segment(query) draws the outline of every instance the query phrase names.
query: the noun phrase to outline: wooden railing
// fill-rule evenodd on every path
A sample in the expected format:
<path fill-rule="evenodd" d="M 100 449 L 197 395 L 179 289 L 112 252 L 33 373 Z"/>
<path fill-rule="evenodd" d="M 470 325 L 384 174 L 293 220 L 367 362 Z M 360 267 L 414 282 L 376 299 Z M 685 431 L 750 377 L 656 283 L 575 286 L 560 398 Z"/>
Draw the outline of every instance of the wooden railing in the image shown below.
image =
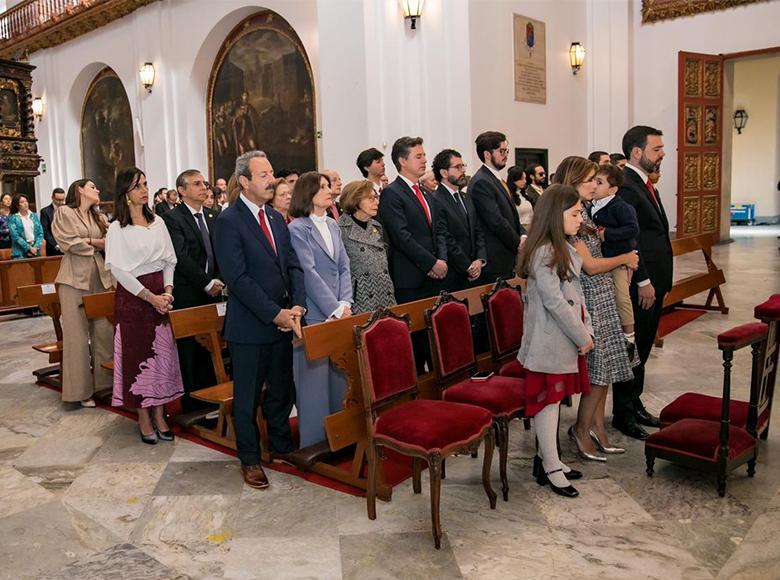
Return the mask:
<path fill-rule="evenodd" d="M 25 0 L 0 14 L 0 57 L 10 57 L 21 52 L 31 52 L 60 44 L 122 17 L 140 7 L 157 0 Z"/>

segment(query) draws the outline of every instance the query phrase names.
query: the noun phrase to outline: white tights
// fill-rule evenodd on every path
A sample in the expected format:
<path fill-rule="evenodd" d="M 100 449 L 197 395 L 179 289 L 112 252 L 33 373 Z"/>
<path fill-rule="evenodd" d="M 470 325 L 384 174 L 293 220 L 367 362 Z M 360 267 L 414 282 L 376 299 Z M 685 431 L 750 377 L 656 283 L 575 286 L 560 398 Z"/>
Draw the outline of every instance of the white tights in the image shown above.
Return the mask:
<path fill-rule="evenodd" d="M 544 469 L 551 483 L 557 487 L 566 487 L 570 484 L 563 473 L 571 471 L 562 463 L 558 454 L 557 443 L 558 422 L 560 403 L 554 403 L 546 406 L 534 416 L 534 421 L 540 454 Z"/>

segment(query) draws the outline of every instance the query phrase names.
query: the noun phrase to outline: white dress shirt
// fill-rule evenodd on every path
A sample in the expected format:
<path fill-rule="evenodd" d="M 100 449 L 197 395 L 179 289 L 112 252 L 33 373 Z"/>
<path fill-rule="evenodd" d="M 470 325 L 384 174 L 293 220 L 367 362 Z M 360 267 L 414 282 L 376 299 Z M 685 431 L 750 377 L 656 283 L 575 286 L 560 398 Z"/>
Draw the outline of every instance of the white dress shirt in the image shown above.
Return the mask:
<path fill-rule="evenodd" d="M 19 216 L 21 220 L 23 227 L 25 238 L 28 244 L 28 245 L 32 245 L 35 237 L 34 232 L 34 224 L 31 217 L 31 214 L 28 210 L 27 216 L 23 216 L 19 211 Z"/>
<path fill-rule="evenodd" d="M 262 208 L 251 201 L 241 192 L 240 198 L 249 209 L 252 214 L 259 225 L 260 225 L 260 219 L 259 215 L 260 209 L 263 209 L 263 214 L 266 225 L 273 241 L 273 244 L 276 249 L 277 246 L 276 241 L 272 230 L 267 212 L 265 208 Z"/>
<path fill-rule="evenodd" d="M 189 210 L 199 228 L 198 218 L 197 220 L 196 214 L 200 214 L 202 221 L 207 232 L 210 232 L 204 211 L 203 206 L 199 211 L 191 207 L 185 200 L 184 204 Z M 211 289 L 215 283 L 219 281 L 218 279 L 212 279 L 203 290 L 208 293 Z M 204 268 L 205 271 L 205 265 Z"/>
<path fill-rule="evenodd" d="M 419 184 L 411 181 L 404 176 L 399 173 L 399 177 L 411 188 L 414 194 L 414 187 L 418 187 L 422 193 L 422 189 Z M 423 193 L 422 199 L 427 211 L 427 214 L 432 218 L 432 213 L 424 194 Z M 417 199 L 416 192 L 415 194 L 415 199 Z"/>

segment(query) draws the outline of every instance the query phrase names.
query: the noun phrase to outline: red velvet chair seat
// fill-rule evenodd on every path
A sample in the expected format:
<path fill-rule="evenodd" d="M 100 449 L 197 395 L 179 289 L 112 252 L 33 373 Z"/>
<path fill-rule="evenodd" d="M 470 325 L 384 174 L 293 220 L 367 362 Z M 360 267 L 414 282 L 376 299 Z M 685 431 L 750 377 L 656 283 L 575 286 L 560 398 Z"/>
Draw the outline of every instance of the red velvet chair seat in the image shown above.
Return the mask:
<path fill-rule="evenodd" d="M 780 320 L 780 294 L 773 294 L 767 301 L 755 307 L 754 312 L 755 318 L 766 321 L 775 321 Z"/>
<path fill-rule="evenodd" d="M 517 378 L 525 378 L 526 374 L 526 369 L 522 365 L 516 358 L 506 363 L 501 366 L 498 373 L 501 376 Z"/>
<path fill-rule="evenodd" d="M 768 331 L 768 325 L 761 322 L 754 322 L 738 326 L 731 329 L 718 335 L 717 339 L 720 347 L 727 347 L 736 350 L 766 338 Z"/>
<path fill-rule="evenodd" d="M 442 401 L 426 400 L 415 400 L 394 407 L 382 414 L 375 423 L 374 437 L 379 440 L 385 440 L 398 446 L 417 450 L 428 454 L 438 452 L 445 454 L 449 448 L 466 444 L 479 439 L 484 429 L 492 425 L 493 415 L 485 409 L 472 405 Z"/>
<path fill-rule="evenodd" d="M 711 462 L 716 462 L 720 445 L 720 422 L 708 421 L 700 419 L 683 419 L 668 427 L 651 434 L 645 441 L 646 446 L 660 450 L 671 451 L 682 455 L 686 455 Z M 746 451 L 754 448 L 757 444 L 756 439 L 742 428 L 730 424 L 729 435 L 729 459 L 732 460 Z"/>
<path fill-rule="evenodd" d="M 494 375 L 486 381 L 474 381 L 467 379 L 451 386 L 443 391 L 443 400 L 452 402 L 470 404 L 486 409 L 496 416 L 508 416 L 519 412 L 523 408 L 524 396 L 524 380 Z"/>
<path fill-rule="evenodd" d="M 661 411 L 660 416 L 662 427 L 666 427 L 683 419 L 689 418 L 700 419 L 717 422 L 721 420 L 722 406 L 722 401 L 720 397 L 688 392 L 678 397 Z M 735 427 L 746 428 L 749 408 L 748 402 L 733 399 L 730 403 L 730 423 Z M 761 415 L 758 422 L 759 428 L 766 423 L 768 408 Z"/>

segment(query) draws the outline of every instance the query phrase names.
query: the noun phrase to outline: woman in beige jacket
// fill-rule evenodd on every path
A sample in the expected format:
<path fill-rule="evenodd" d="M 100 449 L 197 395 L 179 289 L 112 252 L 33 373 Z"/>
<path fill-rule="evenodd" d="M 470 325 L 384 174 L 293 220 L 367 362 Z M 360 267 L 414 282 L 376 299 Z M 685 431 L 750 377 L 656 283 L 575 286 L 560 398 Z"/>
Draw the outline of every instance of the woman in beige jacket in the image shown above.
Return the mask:
<path fill-rule="evenodd" d="M 106 218 L 98 212 L 99 191 L 92 180 L 82 179 L 71 184 L 66 196 L 65 204 L 56 210 L 52 227 L 53 236 L 64 253 L 56 281 L 62 312 L 63 344 L 62 399 L 66 402 L 81 402 L 82 406 L 91 407 L 96 406 L 92 398 L 95 391 L 112 386 L 111 376 L 101 369 L 101 364 L 112 359 L 113 331 L 111 323 L 105 319 L 87 321 L 82 305 L 82 296 L 111 290 L 113 283 L 112 276 L 105 267 L 103 253 L 108 225 Z"/>

